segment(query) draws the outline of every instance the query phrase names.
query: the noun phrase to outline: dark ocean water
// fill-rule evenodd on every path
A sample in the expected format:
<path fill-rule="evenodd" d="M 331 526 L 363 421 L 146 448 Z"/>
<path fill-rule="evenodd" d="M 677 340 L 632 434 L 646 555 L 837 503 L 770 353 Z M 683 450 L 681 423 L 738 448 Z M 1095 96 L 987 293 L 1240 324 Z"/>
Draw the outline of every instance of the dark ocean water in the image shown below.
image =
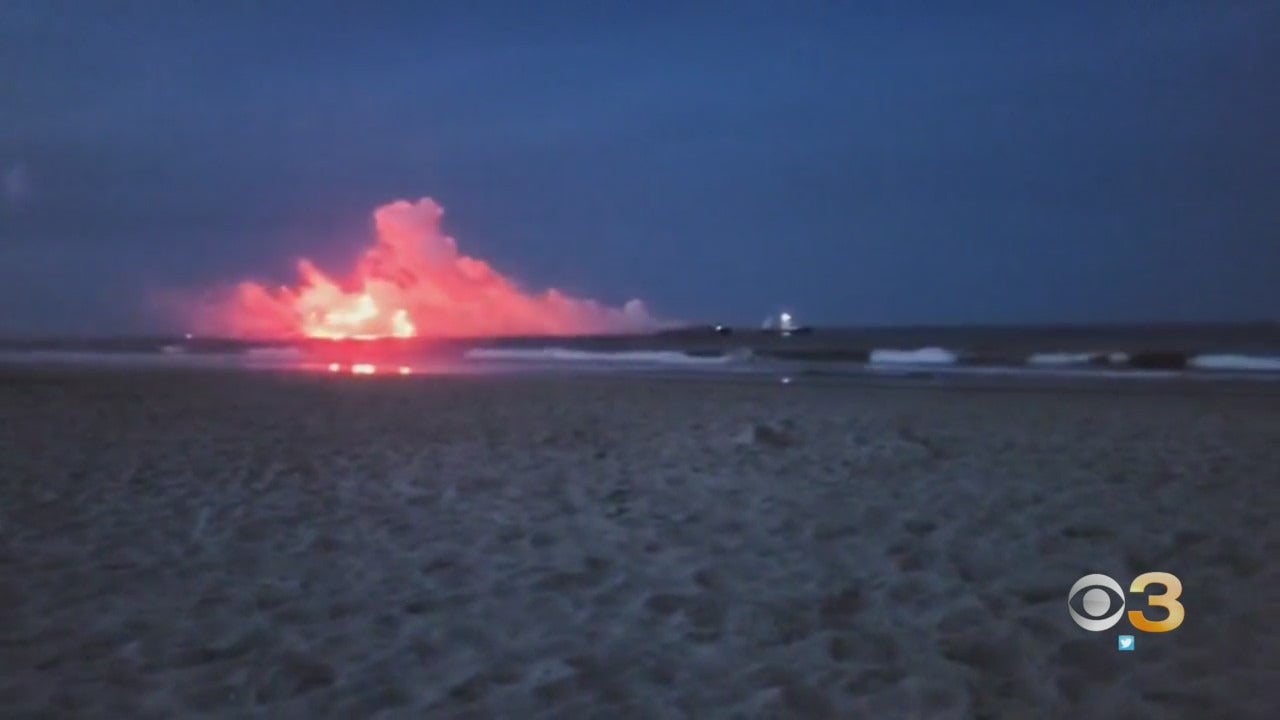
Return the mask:
<path fill-rule="evenodd" d="M 366 374 L 538 369 L 550 368 L 617 371 L 651 369 L 691 371 L 814 374 L 921 372 L 986 374 L 1051 373 L 1072 375 L 1147 376 L 1225 374 L 1280 378 L 1280 322 L 1232 325 L 1180 325 L 1007 327 L 814 328 L 790 333 L 749 329 L 686 328 L 645 335 L 468 339 L 423 339 L 337 342 L 296 340 L 260 341 L 182 337 L 66 338 L 0 340 L 0 361 L 14 365 L 78 364 L 94 366 L 171 366 L 325 370 Z"/>

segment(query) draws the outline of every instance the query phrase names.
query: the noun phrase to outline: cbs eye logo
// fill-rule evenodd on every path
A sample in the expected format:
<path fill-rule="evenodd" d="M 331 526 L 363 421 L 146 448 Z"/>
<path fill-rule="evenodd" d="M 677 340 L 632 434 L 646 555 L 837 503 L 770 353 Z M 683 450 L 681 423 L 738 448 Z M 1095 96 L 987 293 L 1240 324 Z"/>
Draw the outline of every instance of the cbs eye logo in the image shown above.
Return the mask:
<path fill-rule="evenodd" d="M 1102 574 L 1088 574 L 1076 581 L 1068 593 L 1068 608 L 1071 618 L 1079 627 L 1092 632 L 1104 631 L 1116 625 L 1125 609 L 1125 591 L 1113 578 Z M 1181 625 L 1185 616 L 1184 606 L 1178 601 L 1183 588 L 1178 578 L 1170 573 L 1149 572 L 1140 575 L 1132 581 L 1128 592 L 1142 593 L 1151 585 L 1163 586 L 1164 593 L 1146 595 L 1149 606 L 1167 610 L 1167 617 L 1160 620 L 1149 620 L 1144 611 L 1130 610 L 1127 617 L 1136 630 L 1149 633 L 1160 633 L 1173 631 Z"/>

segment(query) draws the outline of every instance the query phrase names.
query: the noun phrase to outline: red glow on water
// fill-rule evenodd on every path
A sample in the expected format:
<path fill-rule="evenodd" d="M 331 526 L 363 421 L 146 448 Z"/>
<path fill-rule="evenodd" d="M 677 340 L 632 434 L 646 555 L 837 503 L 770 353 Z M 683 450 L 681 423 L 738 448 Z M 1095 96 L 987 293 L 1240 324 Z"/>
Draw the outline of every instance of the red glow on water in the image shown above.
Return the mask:
<path fill-rule="evenodd" d="M 358 362 L 345 366 L 341 363 L 334 362 L 326 365 L 325 369 L 332 374 L 342 374 L 345 368 L 350 375 L 365 376 L 377 375 L 386 372 L 393 372 L 401 376 L 413 375 L 414 371 L 410 366 L 405 365 L 391 366 L 381 365 L 371 362 Z"/>
<path fill-rule="evenodd" d="M 329 340 L 363 340 L 443 336 L 558 335 L 639 331 L 651 327 L 654 322 L 641 301 L 633 300 L 618 309 L 551 289 L 538 293 L 526 292 L 518 283 L 483 260 L 460 254 L 455 239 L 444 234 L 441 224 L 444 209 L 427 197 L 416 202 L 398 201 L 381 206 L 374 213 L 375 243 L 364 252 L 346 278 L 338 281 L 305 258 L 298 262 L 298 284 L 273 288 L 247 280 L 220 297 L 197 308 L 193 321 L 201 333 L 241 337 L 302 337 Z"/>

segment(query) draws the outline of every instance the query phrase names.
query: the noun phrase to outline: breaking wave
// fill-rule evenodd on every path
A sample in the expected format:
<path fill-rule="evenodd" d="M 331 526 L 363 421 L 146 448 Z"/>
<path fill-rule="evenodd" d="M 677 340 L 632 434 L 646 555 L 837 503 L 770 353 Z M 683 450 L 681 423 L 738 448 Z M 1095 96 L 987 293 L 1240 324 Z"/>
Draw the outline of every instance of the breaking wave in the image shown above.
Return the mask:
<path fill-rule="evenodd" d="M 810 376 L 905 375 L 913 377 L 967 375 L 1058 377 L 1175 378 L 1280 380 L 1280 356 L 1270 346 L 1253 355 L 1224 349 L 1214 352 L 1185 352 L 1143 349 L 1078 351 L 1068 349 L 1038 352 L 980 344 L 966 345 L 876 346 L 853 339 L 818 334 L 784 339 L 770 334 L 756 337 L 675 337 L 660 335 L 560 338 L 549 344 L 531 343 L 532 338 L 479 341 L 391 340 L 378 342 L 282 341 L 269 342 L 199 338 L 136 339 L 122 338 L 84 341 L 0 341 L 0 363 L 45 364 L 126 367 L 181 367 L 278 370 L 325 370 L 331 366 L 384 365 L 393 373 L 407 366 L 414 372 L 518 372 L 552 370 L 625 372 L 663 370 L 734 374 L 750 373 Z"/>
<path fill-rule="evenodd" d="M 1097 363 L 1100 356 L 1093 353 L 1034 353 L 1028 357 L 1027 364 L 1034 366 L 1047 366 L 1051 367 L 1088 365 Z"/>
<path fill-rule="evenodd" d="M 464 353 L 464 359 L 476 361 L 585 363 L 648 365 L 663 366 L 721 366 L 731 362 L 736 358 L 729 355 L 692 355 L 681 351 L 647 350 L 617 351 L 613 352 L 581 350 L 559 347 L 541 347 L 537 348 L 473 348 Z"/>
<path fill-rule="evenodd" d="M 875 349 L 870 353 L 869 362 L 873 365 L 948 365 L 955 364 L 958 359 L 957 353 L 936 346 L 911 350 L 889 349 Z"/>
<path fill-rule="evenodd" d="M 1280 372 L 1280 357 L 1254 356 L 1227 354 L 1208 354 L 1193 356 L 1188 362 L 1189 366 L 1201 370 L 1224 371 L 1257 371 Z"/>

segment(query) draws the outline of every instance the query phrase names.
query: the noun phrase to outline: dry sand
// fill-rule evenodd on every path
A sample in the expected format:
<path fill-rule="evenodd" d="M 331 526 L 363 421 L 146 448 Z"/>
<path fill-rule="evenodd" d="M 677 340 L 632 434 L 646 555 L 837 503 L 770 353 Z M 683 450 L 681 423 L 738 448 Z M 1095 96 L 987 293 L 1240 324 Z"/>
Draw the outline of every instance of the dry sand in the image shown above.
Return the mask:
<path fill-rule="evenodd" d="M 0 706 L 5 717 L 485 717 L 1262 718 L 1280 706 L 1279 557 L 1280 397 L 1163 385 L 1125 392 L 961 390 L 727 383 L 629 378 L 370 378 L 200 374 L 24 374 L 8 370 L 0 381 Z M 1122 583 L 1149 569 L 1180 575 L 1188 617 L 1173 634 L 1138 636 L 1136 653 L 1116 652 L 1116 629 L 1096 634 L 1077 629 L 1065 611 L 1066 590 L 1083 572 L 1107 572 Z"/>

